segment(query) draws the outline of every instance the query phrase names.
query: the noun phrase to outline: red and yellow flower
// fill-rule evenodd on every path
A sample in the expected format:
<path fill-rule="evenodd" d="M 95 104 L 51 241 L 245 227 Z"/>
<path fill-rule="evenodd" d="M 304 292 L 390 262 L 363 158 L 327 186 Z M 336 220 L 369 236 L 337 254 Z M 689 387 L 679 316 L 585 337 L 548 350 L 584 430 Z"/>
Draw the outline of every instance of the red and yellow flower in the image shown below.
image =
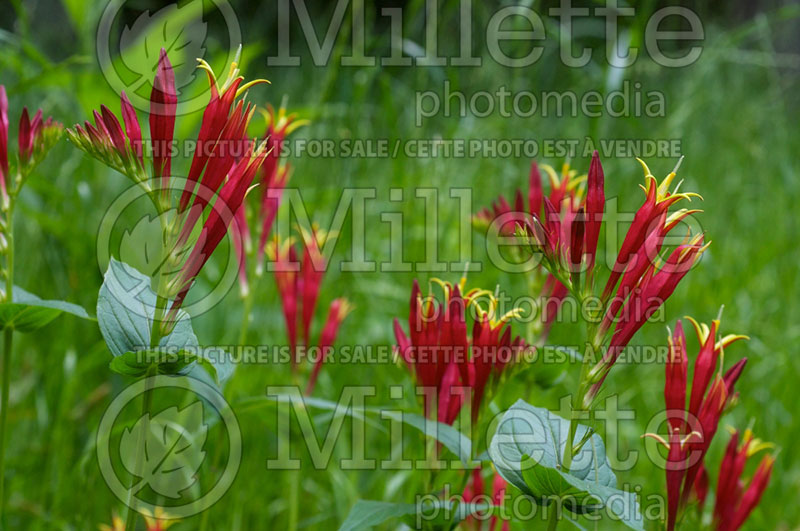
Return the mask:
<path fill-rule="evenodd" d="M 462 295 L 466 278 L 456 285 L 434 279 L 444 290 L 444 299 L 440 304 L 432 295 L 422 297 L 418 282 L 414 281 L 411 293 L 408 336 L 403 330 L 398 319 L 394 320 L 394 330 L 397 343 L 396 351 L 414 374 L 418 384 L 427 389 L 424 398 L 425 415 L 447 424 L 453 424 L 466 400 L 459 388 L 469 391 L 472 421 L 476 420 L 486 387 L 492 376 L 499 376 L 507 364 L 515 359 L 526 346 L 521 338 L 512 336 L 508 321 L 519 313 L 515 310 L 497 318 L 496 303 L 490 292 L 474 289 Z M 470 306 L 475 309 L 471 335 L 467 329 L 467 310 Z M 484 309 L 478 299 L 483 296 L 488 297 L 489 303 Z"/>

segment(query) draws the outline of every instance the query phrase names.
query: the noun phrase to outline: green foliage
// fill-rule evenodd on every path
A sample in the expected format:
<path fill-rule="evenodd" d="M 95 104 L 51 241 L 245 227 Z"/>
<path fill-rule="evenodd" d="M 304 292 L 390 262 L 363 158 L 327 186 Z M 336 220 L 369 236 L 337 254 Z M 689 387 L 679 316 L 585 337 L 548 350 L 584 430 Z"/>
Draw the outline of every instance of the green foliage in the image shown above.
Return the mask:
<path fill-rule="evenodd" d="M 599 435 L 590 433 L 588 427 L 579 424 L 572 445 L 576 450 L 568 471 L 563 470 L 562 459 L 569 434 L 569 422 L 545 409 L 532 406 L 520 400 L 505 413 L 491 442 L 489 451 L 494 465 L 503 478 L 542 505 L 558 502 L 565 508 L 579 514 L 607 509 L 632 529 L 642 529 L 642 517 L 635 494 L 616 489 L 616 478 L 605 454 L 605 446 Z"/>
<path fill-rule="evenodd" d="M 48 324 L 64 312 L 88 320 L 95 320 L 89 316 L 85 309 L 75 304 L 64 301 L 54 300 L 43 300 L 37 296 L 15 285 L 12 292 L 13 302 L 0 303 L 0 328 L 10 328 L 20 332 L 33 332 Z"/>

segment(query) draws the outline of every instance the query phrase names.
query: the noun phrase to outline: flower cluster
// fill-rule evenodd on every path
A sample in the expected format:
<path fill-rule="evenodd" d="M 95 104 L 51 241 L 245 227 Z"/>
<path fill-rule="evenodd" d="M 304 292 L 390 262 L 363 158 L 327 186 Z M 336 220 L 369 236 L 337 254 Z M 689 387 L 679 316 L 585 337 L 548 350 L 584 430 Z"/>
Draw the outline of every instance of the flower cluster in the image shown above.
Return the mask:
<path fill-rule="evenodd" d="M 20 117 L 18 129 L 18 153 L 15 159 L 9 160 L 9 131 L 8 100 L 5 86 L 0 85 L 0 192 L 3 211 L 8 209 L 10 196 L 16 195 L 22 187 L 25 179 L 60 137 L 63 130 L 62 125 L 54 121 L 52 117 L 43 118 L 43 111 L 39 108 L 31 120 L 28 108 L 24 107 Z M 10 162 L 17 162 L 13 166 Z"/>
<path fill-rule="evenodd" d="M 298 362 L 298 324 L 300 328 L 302 344 L 307 350 L 311 345 L 311 328 L 319 294 L 327 263 L 321 251 L 327 236 L 323 231 L 313 229 L 309 232 L 302 231 L 301 258 L 293 241 L 288 239 L 281 243 L 277 239 L 269 243 L 266 248 L 267 256 L 273 263 L 275 281 L 279 293 L 287 331 L 287 336 L 292 357 L 292 367 L 296 370 Z M 311 394 L 324 359 L 334 342 L 340 326 L 352 308 L 344 298 L 337 298 L 331 302 L 326 321 L 321 332 L 318 344 L 320 355 L 310 377 L 306 394 Z"/>
<path fill-rule="evenodd" d="M 670 213 L 669 208 L 679 201 L 699 196 L 693 193 L 679 193 L 680 182 L 670 191 L 678 167 L 659 183 L 644 162 L 640 161 L 645 172 L 645 198 L 624 238 L 600 298 L 602 306 L 600 323 L 591 330 L 590 341 L 598 357 L 613 324 L 613 330 L 609 344 L 596 364 L 587 371 L 582 407 L 590 407 L 610 369 L 633 336 L 673 292 L 678 284 L 706 249 L 702 234 L 687 237 L 667 255 L 665 261 L 660 258 L 667 235 L 696 210 L 680 209 Z M 569 292 L 580 300 L 593 293 L 597 267 L 596 257 L 605 208 L 605 175 L 597 152 L 595 152 L 586 178 L 586 198 L 582 192 L 583 179 L 566 170 L 560 180 L 549 169 L 551 189 L 549 197 L 542 195 L 539 174 L 535 162 L 531 174 L 528 207 L 526 211 L 521 192 L 517 192 L 514 211 L 510 211 L 507 201 L 501 199 L 494 207 L 494 215 L 485 208 L 478 217 L 485 222 L 491 220 L 504 226 L 511 222 L 525 249 L 541 254 L 543 266 L 549 273 L 542 292 L 551 299 L 544 302 L 546 324 L 552 321 L 553 316 L 548 305 L 556 307 Z"/>
<path fill-rule="evenodd" d="M 145 190 L 160 214 L 168 213 L 172 207 L 170 190 L 182 190 L 175 212 L 165 231 L 162 273 L 178 272 L 160 286 L 158 295 L 172 301 L 166 321 L 170 322 L 182 304 L 194 280 L 224 237 L 252 182 L 267 158 L 268 152 L 266 142 L 258 145 L 247 138 L 247 128 L 255 110 L 251 104 L 245 105 L 243 96 L 250 87 L 266 80 L 256 80 L 246 84 L 237 67 L 238 57 L 231 65 L 227 77 L 221 80 L 217 78 L 208 64 L 201 60 L 199 67 L 207 72 L 211 95 L 209 103 L 204 112 L 189 171 L 185 179 L 177 179 L 172 172 L 173 137 L 177 107 L 174 73 L 166 53 L 162 48 L 151 95 L 149 155 L 145 150 L 141 127 L 135 111 L 124 93 L 121 97 L 122 124 L 106 105 L 94 113 L 94 124 L 88 121 L 68 131 L 71 141 L 85 152 L 126 175 Z M 199 234 L 192 245 L 190 238 L 199 224 Z"/>
<path fill-rule="evenodd" d="M 408 336 L 396 318 L 394 322 L 394 330 L 397 343 L 396 351 L 414 374 L 419 385 L 426 388 L 424 409 L 426 416 L 451 425 L 465 403 L 470 402 L 472 420 L 476 421 L 482 400 L 491 376 L 499 376 L 507 364 L 515 359 L 526 344 L 520 336 L 513 339 L 508 321 L 518 313 L 516 309 L 497 319 L 495 315 L 496 305 L 490 292 L 474 289 L 461 296 L 466 280 L 462 279 L 461 283 L 454 286 L 434 279 L 444 289 L 444 300 L 440 305 L 432 295 L 423 297 L 416 279 L 411 291 Z M 473 307 L 476 313 L 470 335 L 467 330 L 467 307 Z M 482 295 L 489 298 L 488 308 L 484 310 L 478 300 Z M 472 395 L 465 399 L 465 388 Z"/>
<path fill-rule="evenodd" d="M 571 241 L 575 222 L 575 236 L 585 230 L 585 212 L 588 207 L 585 189 L 588 175 L 580 175 L 567 164 L 563 165 L 560 176 L 549 164 L 540 166 L 549 178 L 549 194 L 544 195 L 540 167 L 534 160 L 529 176 L 529 187 L 526 201 L 521 190 L 516 190 L 513 207 L 502 194 L 492 205 L 492 209 L 484 208 L 474 216 L 475 225 L 485 228 L 495 223 L 497 231 L 504 236 L 513 235 L 518 227 L 532 226 L 532 220 L 549 219 L 554 232 L 557 225 L 559 234 L 550 238 L 554 248 L 561 241 Z M 540 335 L 540 342 L 545 340 L 561 305 L 569 289 L 552 274 L 548 273 L 541 290 L 543 326 Z M 602 187 L 603 177 L 599 159 L 594 157 L 591 170 L 591 207 L 594 211 L 603 207 Z M 592 224 L 589 230 L 591 234 L 586 239 L 591 242 L 587 248 L 587 255 L 593 258 L 599 233 L 599 224 Z M 549 245 L 547 256 L 555 255 Z M 575 257 L 581 254 L 576 245 Z"/>
<path fill-rule="evenodd" d="M 694 364 L 690 389 L 688 381 L 688 359 L 686 341 L 681 321 L 677 322 L 675 330 L 669 340 L 669 356 L 666 364 L 665 401 L 670 432 L 667 440 L 655 434 L 646 434 L 661 442 L 668 450 L 666 479 L 668 506 L 667 529 L 674 529 L 680 511 L 688 504 L 692 491 L 702 504 L 706 497 L 708 482 L 704 459 L 718 428 L 720 419 L 725 409 L 736 402 L 735 386 L 748 360 L 743 358 L 724 373 L 720 359 L 725 348 L 745 336 L 732 334 L 716 339 L 720 321 L 714 320 L 710 327 L 690 319 L 701 347 Z M 768 480 L 771 458 L 765 458 L 764 469 L 758 476 L 759 480 L 753 482 L 753 491 L 744 496 L 749 500 L 741 505 L 747 509 L 735 511 L 742 497 L 738 480 L 745 462 L 730 467 L 725 465 L 729 460 L 746 459 L 748 448 L 754 451 L 765 447 L 758 442 L 751 446 L 749 435 L 742 451 L 735 456 L 737 439 L 735 435 L 729 447 L 730 458 L 726 455 L 720 475 L 715 513 L 718 529 L 737 529 L 755 505 Z M 736 471 L 734 479 L 728 476 Z"/>

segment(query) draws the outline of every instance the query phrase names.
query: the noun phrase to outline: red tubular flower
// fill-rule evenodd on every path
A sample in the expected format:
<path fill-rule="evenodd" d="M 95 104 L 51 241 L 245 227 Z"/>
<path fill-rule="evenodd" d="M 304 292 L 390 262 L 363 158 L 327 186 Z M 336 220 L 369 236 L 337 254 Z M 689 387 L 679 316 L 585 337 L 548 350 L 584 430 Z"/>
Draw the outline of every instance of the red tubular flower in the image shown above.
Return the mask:
<path fill-rule="evenodd" d="M 701 466 L 694 483 L 692 490 L 698 502 L 699 510 L 702 511 L 707 498 L 709 485 L 709 480 L 707 471 L 705 467 Z"/>
<path fill-rule="evenodd" d="M 444 288 L 444 301 L 440 304 L 431 296 L 423 298 L 416 279 L 412 288 L 409 317 L 409 335 L 405 334 L 398 320 L 394 319 L 394 330 L 397 342 L 396 351 L 414 374 L 418 384 L 431 391 L 424 396 L 425 416 L 452 425 L 464 403 L 464 393 L 454 388 L 459 387 L 468 388 L 471 393 L 471 420 L 476 421 L 486 387 L 492 375 L 499 375 L 509 361 L 515 358 L 517 352 L 527 347 L 519 337 L 511 339 L 511 331 L 507 324 L 507 320 L 518 313 L 513 311 L 495 321 L 493 315 L 496 308 L 492 305 L 487 312 L 479 307 L 476 298 L 487 293 L 479 290 L 472 290 L 462 297 L 462 285 L 453 285 L 435 280 Z M 467 333 L 466 314 L 467 306 L 475 305 L 478 314 L 474 319 L 470 341 Z M 433 410 L 438 400 L 438 411 Z"/>
<path fill-rule="evenodd" d="M 666 366 L 665 391 L 665 404 L 668 412 L 670 429 L 683 429 L 686 418 L 685 414 L 687 381 L 688 359 L 686 348 L 686 340 L 681 321 L 677 321 L 675 332 L 669 340 L 669 351 Z M 675 416 L 679 412 L 679 416 Z"/>
<path fill-rule="evenodd" d="M 740 528 L 758 503 L 769 482 L 774 458 L 768 455 L 763 458 L 749 484 L 745 483 L 741 477 L 749 457 L 770 445 L 753 438 L 751 433 L 746 431 L 741 445 L 738 444 L 738 432 L 733 432 L 721 464 L 717 486 L 716 499 L 714 510 L 714 528 L 721 531 L 734 531 Z"/>
<path fill-rule="evenodd" d="M 270 248 L 270 258 L 274 263 L 274 275 L 281 302 L 282 308 L 287 329 L 287 333 L 293 366 L 297 361 L 295 357 L 297 342 L 297 310 L 299 301 L 297 280 L 299 268 L 297 261 L 297 253 L 290 240 L 286 240 L 281 246 L 276 240 Z"/>
<path fill-rule="evenodd" d="M 506 482 L 499 473 L 495 473 L 493 484 L 493 490 L 492 501 L 495 506 L 501 506 L 504 502 L 505 493 L 507 484 Z M 495 531 L 499 520 L 499 517 L 495 515 L 491 518 L 489 531 Z M 501 531 L 510 531 L 510 520 L 502 520 Z"/>
<path fill-rule="evenodd" d="M 705 251 L 702 234 L 690 241 L 679 246 L 670 254 L 663 267 L 656 271 L 655 266 L 651 264 L 631 293 L 622 309 L 622 318 L 618 321 L 607 350 L 601 359 L 590 372 L 590 377 L 594 383 L 585 397 L 585 403 L 590 403 L 598 393 L 609 371 L 630 340 L 636 332 L 670 296 L 682 278 L 688 273 L 695 261 Z"/>
<path fill-rule="evenodd" d="M 212 209 L 201 230 L 199 237 L 173 285 L 177 287 L 177 294 L 169 314 L 174 314 L 181 305 L 192 283 L 208 260 L 227 232 L 228 227 L 234 218 L 235 212 L 240 209 L 246 193 L 266 155 L 263 145 L 260 150 L 240 160 L 234 167 L 221 189 Z"/>
<path fill-rule="evenodd" d="M 301 272 L 299 277 L 300 289 L 302 300 L 302 311 L 301 315 L 302 321 L 303 340 L 305 345 L 309 345 L 311 323 L 314 314 L 322 280 L 326 269 L 326 262 L 320 250 L 320 246 L 316 231 L 312 229 L 311 234 L 304 234 L 304 245 Z"/>
<path fill-rule="evenodd" d="M 4 86 L 0 84 L 0 189 L 4 205 L 8 199 L 6 179 L 9 174 L 8 147 L 8 131 L 9 127 L 8 112 L 8 101 L 6 91 Z"/>
<path fill-rule="evenodd" d="M 345 298 L 336 298 L 330 305 L 327 318 L 319 339 L 319 348 L 320 352 L 309 379 L 305 395 L 310 396 L 313 392 L 318 375 L 324 362 L 327 357 L 329 349 L 333 344 L 338 333 L 339 328 L 346 317 L 351 310 L 351 307 Z"/>
<path fill-rule="evenodd" d="M 583 258 L 583 253 L 584 237 L 586 225 L 585 214 L 583 207 L 576 213 L 574 218 L 571 223 L 570 256 L 571 272 L 579 272 Z"/>
<path fill-rule="evenodd" d="M 735 364 L 724 378 L 716 368 L 716 359 L 725 347 L 746 336 L 730 334 L 717 340 L 716 335 L 720 322 L 715 320 L 710 328 L 691 319 L 701 347 L 694 364 L 691 394 L 687 405 L 688 390 L 686 341 L 681 321 L 677 322 L 674 333 L 669 338 L 669 355 L 665 368 L 665 402 L 669 427 L 669 443 L 657 435 L 645 434 L 657 439 L 669 449 L 666 477 L 668 498 L 668 511 L 667 530 L 674 529 L 680 509 L 688 503 L 690 493 L 695 492 L 701 504 L 705 499 L 709 482 L 705 476 L 704 458 L 718 428 L 719 422 L 735 383 L 742 372 L 746 359 Z"/>
<path fill-rule="evenodd" d="M 162 178 L 162 185 L 166 191 L 166 182 L 171 175 L 171 154 L 177 103 L 177 96 L 173 69 L 167 56 L 166 50 L 162 48 L 160 52 L 159 60 L 150 99 L 151 103 L 149 116 L 153 159 L 153 178 Z M 121 143 L 117 150 L 123 151 Z"/>
<path fill-rule="evenodd" d="M 24 107 L 21 117 L 19 127 L 18 143 L 20 163 L 24 165 L 28 163 L 33 153 L 35 139 L 40 133 L 42 125 L 42 112 L 39 108 L 32 121 L 29 118 L 27 107 Z"/>
<path fill-rule="evenodd" d="M 141 128 L 135 110 L 123 90 L 121 93 L 121 113 L 122 115 L 130 150 L 134 153 L 141 167 L 144 167 L 143 149 Z"/>
<path fill-rule="evenodd" d="M 592 157 L 587 179 L 586 222 L 585 250 L 587 257 L 587 275 L 590 279 L 591 277 L 596 259 L 596 252 L 603 219 L 605 202 L 604 189 L 604 173 L 600 161 L 598 152 L 595 150 Z"/>

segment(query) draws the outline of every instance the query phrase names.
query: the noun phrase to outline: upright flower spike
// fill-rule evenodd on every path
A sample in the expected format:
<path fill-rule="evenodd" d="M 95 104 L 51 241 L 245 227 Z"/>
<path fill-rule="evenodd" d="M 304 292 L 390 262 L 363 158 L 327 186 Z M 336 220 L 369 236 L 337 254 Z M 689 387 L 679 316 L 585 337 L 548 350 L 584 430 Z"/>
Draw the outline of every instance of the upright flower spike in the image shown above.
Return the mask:
<path fill-rule="evenodd" d="M 492 375 L 498 376 L 504 368 L 526 345 L 519 337 L 512 339 L 508 320 L 519 313 L 515 310 L 496 320 L 496 303 L 489 293 L 482 290 L 473 290 L 462 296 L 463 283 L 454 285 L 434 279 L 443 288 L 444 300 L 440 303 L 432 296 L 422 297 L 418 282 L 414 281 L 411 293 L 408 336 L 397 319 L 393 320 L 397 344 L 396 351 L 414 374 L 417 384 L 431 391 L 423 396 L 425 415 L 447 424 L 454 422 L 464 403 L 464 394 L 454 388 L 465 387 L 470 389 L 472 421 L 476 420 L 486 387 Z M 470 337 L 467 332 L 467 307 L 474 307 L 476 312 Z M 489 307 L 484 310 L 476 300 L 483 295 L 489 295 Z"/>
<path fill-rule="evenodd" d="M 255 177 L 265 162 L 268 151 L 265 142 L 258 145 L 246 138 L 246 130 L 255 109 L 240 98 L 249 87 L 267 80 L 257 80 L 243 84 L 236 62 L 232 63 L 227 78 L 220 83 L 207 63 L 201 60 L 199 67 L 207 72 L 211 88 L 211 98 L 204 113 L 186 185 L 177 206 L 179 214 L 167 232 L 164 268 L 170 276 L 162 296 L 171 301 L 163 332 L 168 331 L 193 282 L 225 235 L 234 218 L 240 212 L 243 201 Z M 167 189 L 172 171 L 172 149 L 177 101 L 173 71 L 166 53 L 162 49 L 152 90 L 149 118 L 152 160 L 145 160 L 140 122 L 126 95 L 121 93 L 121 122 L 106 105 L 93 113 L 94 123 L 86 122 L 68 131 L 71 141 L 87 153 L 124 174 L 142 186 L 160 210 L 168 210 L 170 198 Z M 188 240 L 199 223 L 199 238 L 193 243 Z M 157 197 L 152 192 L 158 188 L 164 192 Z M 146 173 L 151 166 L 152 176 Z"/>
<path fill-rule="evenodd" d="M 268 257 L 274 264 L 274 274 L 280 295 L 287 328 L 287 334 L 292 355 L 293 368 L 297 365 L 298 327 L 302 336 L 302 343 L 305 348 L 311 347 L 311 331 L 314 313 L 327 264 L 321 252 L 321 248 L 327 238 L 332 236 L 320 230 L 313 228 L 310 233 L 303 230 L 299 252 L 291 240 L 287 240 L 280 244 L 277 239 L 267 246 L 266 253 Z M 335 313 L 344 319 L 351 307 L 342 299 L 336 304 L 340 311 Z M 330 345 L 333 341 L 331 333 L 335 336 L 336 327 L 325 330 L 322 339 Z M 329 310 L 328 323 L 332 323 L 331 318 L 334 314 Z"/>
<path fill-rule="evenodd" d="M 230 174 L 220 190 L 218 196 L 203 225 L 198 239 L 178 275 L 172 284 L 171 292 L 177 293 L 169 313 L 173 316 L 180 307 L 192 284 L 200 271 L 224 237 L 236 213 L 241 207 L 247 191 L 266 155 L 265 147 L 263 145 L 248 156 L 241 159 L 232 169 Z"/>
<path fill-rule="evenodd" d="M 691 393 L 688 388 L 688 362 L 685 337 L 681 320 L 676 323 L 675 331 L 668 337 L 669 354 L 665 368 L 665 402 L 669 427 L 669 442 L 655 434 L 645 434 L 662 442 L 669 450 L 666 477 L 668 497 L 668 509 L 667 530 L 674 529 L 680 510 L 687 505 L 691 492 L 695 493 L 699 501 L 704 500 L 708 487 L 708 481 L 705 475 L 704 459 L 713 438 L 717 431 L 719 422 L 737 379 L 741 375 L 746 359 L 735 364 L 724 376 L 716 367 L 716 358 L 726 346 L 747 336 L 731 334 L 716 340 L 719 321 L 715 321 L 710 328 L 691 319 L 701 348 L 694 363 Z M 700 403 L 693 406 L 693 399 L 696 395 L 700 397 Z"/>

